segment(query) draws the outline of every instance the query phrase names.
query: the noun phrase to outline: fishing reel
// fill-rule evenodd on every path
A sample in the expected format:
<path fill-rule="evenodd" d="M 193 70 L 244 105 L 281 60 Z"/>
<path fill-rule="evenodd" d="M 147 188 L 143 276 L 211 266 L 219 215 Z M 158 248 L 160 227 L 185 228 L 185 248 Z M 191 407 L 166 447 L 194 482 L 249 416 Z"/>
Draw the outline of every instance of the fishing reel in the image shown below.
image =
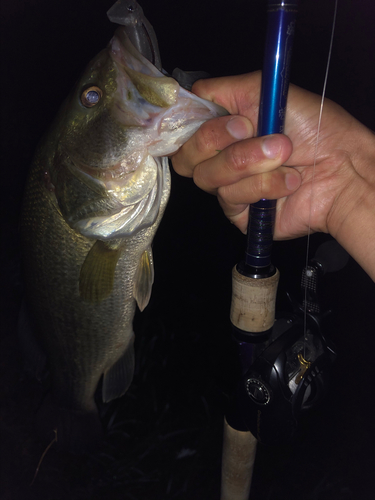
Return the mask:
<path fill-rule="evenodd" d="M 263 444 L 283 444 L 291 439 L 297 427 L 301 414 L 316 406 L 321 400 L 327 389 L 331 367 L 336 357 L 334 348 L 323 334 L 321 327 L 322 320 L 325 315 L 321 312 L 318 290 L 320 279 L 325 272 L 338 270 L 346 264 L 349 255 L 334 241 L 330 241 L 319 248 L 317 253 L 303 271 L 301 286 L 304 299 L 300 305 L 292 301 L 293 313 L 279 314 L 272 328 L 264 334 L 259 335 L 259 341 L 254 335 L 249 342 L 243 332 L 234 327 L 233 333 L 242 367 L 242 373 L 238 383 L 233 405 L 227 416 L 227 423 L 238 430 L 249 431 Z"/>

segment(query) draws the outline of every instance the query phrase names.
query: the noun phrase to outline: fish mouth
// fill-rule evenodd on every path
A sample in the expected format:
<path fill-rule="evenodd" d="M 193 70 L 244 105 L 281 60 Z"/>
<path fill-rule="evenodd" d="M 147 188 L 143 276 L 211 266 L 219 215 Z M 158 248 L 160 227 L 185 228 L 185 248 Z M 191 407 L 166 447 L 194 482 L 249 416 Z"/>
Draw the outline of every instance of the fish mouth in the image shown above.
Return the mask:
<path fill-rule="evenodd" d="M 176 80 L 163 74 L 148 60 L 138 52 L 126 35 L 125 31 L 121 27 L 116 30 L 115 35 L 109 44 L 109 53 L 117 69 L 117 90 L 113 112 L 116 120 L 123 125 L 133 127 L 133 133 L 142 135 L 143 144 L 152 156 L 167 156 L 176 152 L 183 143 L 187 141 L 204 122 L 212 118 L 229 114 L 224 108 L 212 102 L 202 99 L 181 87 Z"/>
<path fill-rule="evenodd" d="M 180 87 L 177 81 L 163 74 L 133 46 L 122 27 L 119 27 L 116 31 L 108 47 L 109 53 L 117 72 L 117 88 L 112 111 L 116 120 L 124 126 L 152 130 L 157 129 L 161 115 L 166 110 L 176 104 Z"/>

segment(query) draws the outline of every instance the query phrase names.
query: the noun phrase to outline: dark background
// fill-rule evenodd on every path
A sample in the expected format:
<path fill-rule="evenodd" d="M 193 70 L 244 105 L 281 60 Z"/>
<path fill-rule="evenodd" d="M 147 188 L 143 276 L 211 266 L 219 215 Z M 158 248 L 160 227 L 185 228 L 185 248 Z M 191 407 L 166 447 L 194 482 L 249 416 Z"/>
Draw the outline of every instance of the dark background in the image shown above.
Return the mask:
<path fill-rule="evenodd" d="M 88 60 L 106 45 L 114 30 L 105 13 L 114 1 L 1 0 L 1 109 L 2 117 L 1 206 L 2 262 L 1 393 L 1 500 L 130 499 L 219 499 L 222 417 L 225 405 L 228 373 L 230 282 L 231 267 L 242 257 L 244 238 L 224 218 L 215 198 L 199 191 L 190 180 L 173 175 L 172 193 L 168 209 L 154 243 L 156 278 L 151 304 L 135 319 L 137 367 L 134 383 L 125 398 L 100 408 L 108 435 L 102 453 L 80 457 L 47 452 L 34 483 L 30 485 L 44 449 L 34 433 L 33 418 L 46 389 L 26 375 L 16 342 L 16 322 L 22 291 L 17 224 L 24 185 L 35 146 Z M 372 498 L 374 410 L 373 401 L 374 365 L 374 284 L 352 259 L 342 271 L 326 276 L 323 286 L 323 300 L 333 311 L 326 327 L 340 354 L 334 370 L 331 390 L 323 405 L 304 417 L 297 436 L 290 446 L 258 449 L 251 499 L 365 500 Z M 171 71 L 176 66 L 188 70 L 205 70 L 216 76 L 243 73 L 261 68 L 265 31 L 265 2 L 259 0 L 222 2 L 143 0 L 142 7 L 157 32 L 164 69 Z M 375 129 L 374 7 L 372 1 L 340 0 L 327 94 L 369 127 Z M 300 1 L 291 81 L 319 94 L 322 89 L 333 15 L 333 0 Z M 296 295 L 306 252 L 306 238 L 275 244 L 274 261 L 281 273 L 280 296 L 287 290 Z M 327 236 L 315 234 L 311 239 L 311 254 Z"/>

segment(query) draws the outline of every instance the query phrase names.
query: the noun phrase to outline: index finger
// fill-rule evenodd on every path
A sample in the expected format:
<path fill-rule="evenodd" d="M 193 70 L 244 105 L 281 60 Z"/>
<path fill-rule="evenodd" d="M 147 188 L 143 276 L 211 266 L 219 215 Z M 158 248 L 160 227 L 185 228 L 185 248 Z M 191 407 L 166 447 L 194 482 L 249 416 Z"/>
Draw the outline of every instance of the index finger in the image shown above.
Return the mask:
<path fill-rule="evenodd" d="M 193 86 L 192 91 L 200 97 L 216 103 L 227 109 L 230 114 L 235 115 L 241 115 L 247 117 L 252 123 L 256 130 L 258 119 L 260 94 L 261 86 L 261 71 L 257 71 L 252 73 L 227 77 L 222 77 L 203 80 L 198 80 Z"/>
<path fill-rule="evenodd" d="M 195 167 L 199 164 L 215 156 L 227 147 L 233 143 L 253 136 L 254 130 L 250 121 L 244 117 L 231 115 L 212 119 L 202 124 L 198 131 L 171 157 L 173 166 L 176 172 L 181 175 L 192 178 Z"/>

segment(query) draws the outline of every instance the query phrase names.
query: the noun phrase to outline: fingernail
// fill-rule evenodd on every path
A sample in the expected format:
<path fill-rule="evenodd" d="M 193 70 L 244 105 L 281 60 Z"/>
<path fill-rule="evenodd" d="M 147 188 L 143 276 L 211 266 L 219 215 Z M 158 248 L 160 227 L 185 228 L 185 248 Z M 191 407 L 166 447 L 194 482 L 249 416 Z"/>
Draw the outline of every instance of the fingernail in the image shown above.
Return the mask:
<path fill-rule="evenodd" d="M 267 158 L 271 159 L 275 159 L 279 154 L 281 149 L 280 141 L 275 137 L 270 137 L 264 139 L 261 146 L 264 154 Z"/>
<path fill-rule="evenodd" d="M 251 131 L 248 123 L 243 119 L 239 117 L 234 117 L 227 122 L 226 127 L 231 136 L 235 139 L 240 140 L 250 137 Z"/>
<path fill-rule="evenodd" d="M 285 183 L 287 188 L 291 191 L 295 191 L 299 186 L 301 182 L 300 176 L 291 173 L 287 173 L 285 177 Z"/>

